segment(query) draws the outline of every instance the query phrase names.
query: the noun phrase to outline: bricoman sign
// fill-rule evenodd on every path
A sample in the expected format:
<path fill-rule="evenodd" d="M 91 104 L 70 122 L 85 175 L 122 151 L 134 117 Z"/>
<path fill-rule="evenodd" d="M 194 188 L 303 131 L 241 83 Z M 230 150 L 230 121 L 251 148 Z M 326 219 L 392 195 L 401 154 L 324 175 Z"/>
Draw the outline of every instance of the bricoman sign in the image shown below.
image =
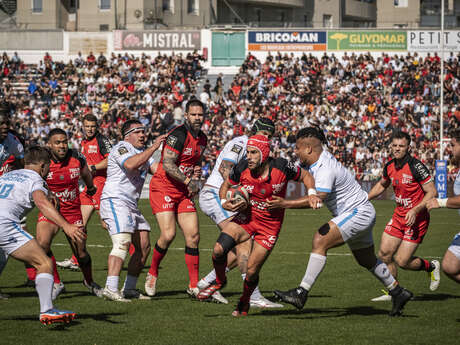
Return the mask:
<path fill-rule="evenodd" d="M 114 49 L 117 50 L 180 50 L 199 50 L 201 47 L 201 35 L 200 31 L 114 31 Z"/>
<path fill-rule="evenodd" d="M 440 53 L 441 47 L 441 31 L 429 30 L 425 31 L 409 31 L 407 39 L 408 41 L 408 51 L 421 51 L 436 52 Z M 460 51 L 460 31 L 444 31 L 444 47 L 445 51 L 449 51 L 456 52 Z"/>
<path fill-rule="evenodd" d="M 326 51 L 326 31 L 248 31 L 248 50 L 257 51 Z"/>
<path fill-rule="evenodd" d="M 406 32 L 402 31 L 328 31 L 328 37 L 327 50 L 355 50 L 357 51 L 362 50 L 368 51 L 373 50 L 407 50 Z"/>

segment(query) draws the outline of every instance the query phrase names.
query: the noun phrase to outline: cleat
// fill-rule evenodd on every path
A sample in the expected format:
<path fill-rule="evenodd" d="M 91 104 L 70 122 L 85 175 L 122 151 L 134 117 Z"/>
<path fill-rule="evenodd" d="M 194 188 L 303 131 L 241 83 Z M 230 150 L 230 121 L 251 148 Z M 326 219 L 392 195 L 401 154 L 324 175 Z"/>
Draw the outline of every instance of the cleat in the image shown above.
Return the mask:
<path fill-rule="evenodd" d="M 186 291 L 186 292 L 192 299 L 196 299 L 198 294 L 200 291 L 198 287 L 192 288 L 189 286 Z"/>
<path fill-rule="evenodd" d="M 23 285 L 25 287 L 35 288 L 35 281 L 33 280 L 31 280 L 27 278 L 27 279 Z"/>
<path fill-rule="evenodd" d="M 435 267 L 434 270 L 431 272 L 429 272 L 430 276 L 430 290 L 433 291 L 437 290 L 439 286 L 440 282 L 440 263 L 438 260 L 434 260 L 430 263 Z"/>
<path fill-rule="evenodd" d="M 0 290 L 0 300 L 4 299 L 8 299 L 10 296 L 7 294 L 3 293 L 2 294 Z"/>
<path fill-rule="evenodd" d="M 62 281 L 58 283 L 54 283 L 53 285 L 52 294 L 52 300 L 54 301 L 61 293 L 65 291 L 65 287 Z"/>
<path fill-rule="evenodd" d="M 275 290 L 274 293 L 276 297 L 282 301 L 290 304 L 294 306 L 299 310 L 301 310 L 304 306 L 306 302 L 308 295 L 308 291 L 302 287 L 299 286 L 299 287 L 286 291 Z"/>
<path fill-rule="evenodd" d="M 147 295 L 152 297 L 155 296 L 156 292 L 156 287 L 157 277 L 154 276 L 149 273 L 148 273 L 146 278 L 145 287 L 145 291 Z"/>
<path fill-rule="evenodd" d="M 388 291 L 384 289 L 382 289 L 383 295 L 376 297 L 371 299 L 371 301 L 376 302 L 389 301 L 393 300 L 392 299 L 391 295 L 389 295 Z"/>
<path fill-rule="evenodd" d="M 78 265 L 79 264 L 74 262 L 70 259 L 64 259 L 66 260 L 56 262 L 56 266 L 61 267 L 59 268 L 74 270 L 78 270 L 80 269 Z"/>
<path fill-rule="evenodd" d="M 70 311 L 54 309 L 51 309 L 46 312 L 40 313 L 40 315 L 39 319 L 42 324 L 49 325 L 55 323 L 65 323 L 67 324 L 71 322 L 76 316 L 75 312 Z"/>
<path fill-rule="evenodd" d="M 281 308 L 285 307 L 281 304 L 273 302 L 260 295 L 260 297 L 252 299 L 254 298 L 251 298 L 250 301 L 250 307 L 253 308 Z"/>
<path fill-rule="evenodd" d="M 211 296 L 211 301 L 215 303 L 222 304 L 228 304 L 228 300 L 219 292 L 221 291 L 215 291 Z"/>
<path fill-rule="evenodd" d="M 125 299 L 130 299 L 147 300 L 151 300 L 151 297 L 145 295 L 140 292 L 140 291 L 136 289 L 132 289 L 124 290 L 124 288 L 121 292 L 121 293 Z"/>
<path fill-rule="evenodd" d="M 102 295 L 105 299 L 114 301 L 119 302 L 131 302 L 131 300 L 124 298 L 122 294 L 118 291 L 113 291 L 111 290 L 107 287 L 106 286 L 103 290 Z"/>
<path fill-rule="evenodd" d="M 232 313 L 232 316 L 236 317 L 240 317 L 247 316 L 250 306 L 250 304 L 246 304 L 240 301 L 239 302 L 236 308 Z"/>
<path fill-rule="evenodd" d="M 402 315 L 402 311 L 406 303 L 413 297 L 413 293 L 406 289 L 398 286 L 398 287 L 389 292 L 392 297 L 392 309 L 390 313 L 388 314 L 391 316 L 400 316 Z"/>
<path fill-rule="evenodd" d="M 91 284 L 88 284 L 84 279 L 83 284 L 88 289 L 90 293 L 100 298 L 104 297 L 103 296 L 103 288 L 93 281 Z"/>
<path fill-rule="evenodd" d="M 196 297 L 197 297 L 198 300 L 204 301 L 210 299 L 213 294 L 217 291 L 221 289 L 225 286 L 225 282 L 224 284 L 220 284 L 215 281 L 212 283 L 206 288 L 202 290 L 200 290 Z"/>

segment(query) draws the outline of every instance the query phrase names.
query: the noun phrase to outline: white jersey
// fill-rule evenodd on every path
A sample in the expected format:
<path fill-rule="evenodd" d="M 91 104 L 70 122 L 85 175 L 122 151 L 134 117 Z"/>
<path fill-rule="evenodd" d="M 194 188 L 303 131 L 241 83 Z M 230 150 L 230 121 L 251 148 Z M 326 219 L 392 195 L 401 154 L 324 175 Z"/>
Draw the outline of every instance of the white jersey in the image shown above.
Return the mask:
<path fill-rule="evenodd" d="M 459 172 L 457 174 L 454 184 L 454 189 L 453 187 L 454 195 L 456 196 L 460 195 L 460 169 Z M 460 208 L 458 211 L 460 215 Z"/>
<path fill-rule="evenodd" d="M 248 140 L 248 136 L 244 135 L 242 136 L 236 137 L 229 141 L 224 147 L 217 158 L 216 163 L 211 173 L 205 184 L 218 188 L 222 185 L 223 181 L 222 175 L 220 174 L 219 170 L 221 162 L 225 160 L 234 163 L 235 165 L 242 160 L 245 156 L 246 152 L 246 148 Z"/>
<path fill-rule="evenodd" d="M 154 162 L 152 157 L 143 165 L 134 171 L 128 171 L 124 168 L 124 164 L 127 159 L 137 154 L 142 152 L 142 150 L 137 149 L 131 144 L 125 141 L 121 141 L 113 147 L 109 154 L 108 158 L 107 177 L 102 194 L 101 199 L 115 198 L 124 200 L 132 204 L 137 205 L 147 173 Z"/>
<path fill-rule="evenodd" d="M 362 189 L 354 177 L 332 154 L 324 149 L 317 162 L 311 165 L 309 169 L 315 180 L 315 187 L 318 192 L 324 192 L 329 193 L 324 203 L 334 216 L 350 211 L 357 207 L 368 203 L 367 193 Z"/>
<path fill-rule="evenodd" d="M 21 169 L 6 173 L 0 177 L 0 224 L 13 223 L 19 223 L 22 217 L 35 206 L 33 202 L 32 193 L 38 190 L 42 191 L 48 196 L 48 191 L 47 184 L 37 172 L 27 169 Z"/>
<path fill-rule="evenodd" d="M 7 161 L 10 156 L 14 156 L 16 158 L 20 159 L 24 158 L 24 150 L 23 146 L 19 140 L 12 133 L 8 133 L 7 136 L 1 144 L 0 142 L 0 167 Z"/>

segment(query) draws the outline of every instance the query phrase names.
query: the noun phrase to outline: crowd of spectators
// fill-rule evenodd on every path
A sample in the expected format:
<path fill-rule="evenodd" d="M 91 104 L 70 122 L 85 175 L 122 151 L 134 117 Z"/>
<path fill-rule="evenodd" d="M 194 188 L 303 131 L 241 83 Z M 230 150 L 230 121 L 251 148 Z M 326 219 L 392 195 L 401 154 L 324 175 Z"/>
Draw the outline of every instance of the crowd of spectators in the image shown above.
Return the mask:
<path fill-rule="evenodd" d="M 277 123 L 277 133 L 274 139 L 273 155 L 292 159 L 296 130 L 307 125 L 318 125 L 325 131 L 330 149 L 342 163 L 355 173 L 358 179 L 369 180 L 378 178 L 389 155 L 388 139 L 394 127 L 409 131 L 413 139 L 412 152 L 432 170 L 439 151 L 440 73 L 440 59 L 436 54 L 420 57 L 416 53 L 391 56 L 387 54 L 375 57 L 370 54 L 347 54 L 339 58 L 329 53 L 322 56 L 283 54 L 268 55 L 264 62 L 249 54 L 228 89 L 224 89 L 221 75 L 213 85 L 203 78 L 202 57 L 195 51 L 184 56 L 180 54 L 151 56 L 144 54 L 137 57 L 125 54 L 79 56 L 67 63 L 56 61 L 48 54 L 36 65 L 25 65 L 17 54 L 10 56 L 3 54 L 0 63 L 0 98 L 9 105 L 13 124 L 28 144 L 44 142 L 50 129 L 58 125 L 71 135 L 71 145 L 77 148 L 82 137 L 81 117 L 90 112 L 99 117 L 101 132 L 115 142 L 120 139 L 119 127 L 127 118 L 136 117 L 148 127 L 149 141 L 183 121 L 184 105 L 190 97 L 198 97 L 208 105 L 208 115 L 203 128 L 209 139 L 203 170 L 205 176 L 211 169 L 216 157 L 226 141 L 245 132 L 257 117 L 270 117 Z M 459 55 L 450 54 L 445 61 L 444 98 L 444 126 L 447 131 L 460 125 L 459 88 L 460 72 Z M 198 84 L 204 82 L 199 93 Z"/>

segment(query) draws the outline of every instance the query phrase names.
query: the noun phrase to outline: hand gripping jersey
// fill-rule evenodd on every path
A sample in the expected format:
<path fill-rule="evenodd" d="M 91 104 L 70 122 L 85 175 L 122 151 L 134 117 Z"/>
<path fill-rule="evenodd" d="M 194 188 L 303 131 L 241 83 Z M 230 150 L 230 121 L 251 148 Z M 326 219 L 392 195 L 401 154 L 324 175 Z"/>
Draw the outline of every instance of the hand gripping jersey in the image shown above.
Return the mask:
<path fill-rule="evenodd" d="M 394 159 L 386 164 L 383 170 L 383 180 L 386 181 L 391 180 L 394 191 L 397 207 L 395 211 L 395 214 L 404 218 L 408 211 L 421 202 L 425 195 L 425 193 L 422 188 L 422 185 L 431 181 L 431 176 L 429 171 L 423 163 L 407 154 L 403 159 L 400 165 L 397 166 Z M 421 212 L 427 212 L 426 210 Z"/>
<path fill-rule="evenodd" d="M 162 152 L 161 159 L 156 172 L 151 180 L 150 187 L 151 189 L 160 190 L 170 193 L 179 192 L 183 194 L 188 192 L 186 186 L 182 183 L 177 181 L 173 178 L 168 176 L 163 167 L 163 162 L 165 149 L 172 150 L 178 154 L 176 164 L 179 168 L 186 176 L 191 177 L 193 173 L 194 166 L 199 162 L 207 144 L 207 137 L 201 130 L 196 138 L 191 133 L 186 124 L 184 124 L 175 128 L 169 133 L 164 145 Z"/>
<path fill-rule="evenodd" d="M 73 213 L 76 209 L 80 213 L 79 182 L 81 171 L 86 164 L 85 156 L 73 149 L 69 149 L 65 158 L 61 161 L 57 161 L 51 159 L 50 169 L 46 181 L 50 190 L 59 198 L 60 204 L 60 214 Z"/>
<path fill-rule="evenodd" d="M 220 188 L 220 187 L 224 181 L 219 171 L 220 166 L 223 161 L 229 161 L 236 165 L 238 163 L 245 157 L 248 138 L 246 135 L 245 135 L 234 138 L 227 143 L 219 154 L 214 167 L 209 177 L 205 183 L 216 188 Z"/>
<path fill-rule="evenodd" d="M 81 147 L 81 152 L 85 157 L 88 165 L 93 165 L 97 164 L 106 158 L 109 154 L 112 148 L 110 141 L 104 136 L 99 133 L 97 133 L 92 139 L 88 140 L 82 140 Z M 101 177 L 106 178 L 106 169 L 103 170 L 97 170 L 94 180 Z"/>
<path fill-rule="evenodd" d="M 4 141 L 0 145 L 0 176 L 7 172 L 11 171 L 11 165 L 16 159 L 20 159 L 24 158 L 24 149 L 22 144 L 18 138 L 14 135 L 12 133 L 8 133 L 8 134 Z"/>
<path fill-rule="evenodd" d="M 289 180 L 298 180 L 301 175 L 301 169 L 290 162 L 282 158 L 272 159 L 269 158 L 269 175 L 264 179 L 256 178 L 251 175 L 251 171 L 247 167 L 247 161 L 243 160 L 235 166 L 229 176 L 229 182 L 234 185 L 240 184 L 249 192 L 250 198 L 250 214 L 251 220 L 259 221 L 265 223 L 274 223 L 281 226 L 284 216 L 284 209 L 268 210 L 266 201 L 270 199 L 275 195 L 284 198 L 286 194 L 287 184 Z"/>
<path fill-rule="evenodd" d="M 367 194 L 360 186 L 352 174 L 341 163 L 336 160 L 334 156 L 324 149 L 318 160 L 308 168 L 315 180 L 315 187 L 318 192 L 324 192 L 328 193 L 327 198 L 323 201 L 334 217 L 368 203 Z"/>
<path fill-rule="evenodd" d="M 48 191 L 46 183 L 38 173 L 32 170 L 26 169 L 21 169 L 6 173 L 0 177 L 0 224 L 13 223 L 19 224 L 22 217 L 35 206 L 32 197 L 32 193 L 38 190 L 42 191 L 48 196 Z"/>
<path fill-rule="evenodd" d="M 121 141 L 112 148 L 108 157 L 107 179 L 102 193 L 101 200 L 112 198 L 116 198 L 124 200 L 132 204 L 137 206 L 145 179 L 150 167 L 154 162 L 151 157 L 145 164 L 134 171 L 128 171 L 124 168 L 124 164 L 127 159 L 143 151 L 142 150 L 138 150 L 131 144 L 125 141 Z"/>

